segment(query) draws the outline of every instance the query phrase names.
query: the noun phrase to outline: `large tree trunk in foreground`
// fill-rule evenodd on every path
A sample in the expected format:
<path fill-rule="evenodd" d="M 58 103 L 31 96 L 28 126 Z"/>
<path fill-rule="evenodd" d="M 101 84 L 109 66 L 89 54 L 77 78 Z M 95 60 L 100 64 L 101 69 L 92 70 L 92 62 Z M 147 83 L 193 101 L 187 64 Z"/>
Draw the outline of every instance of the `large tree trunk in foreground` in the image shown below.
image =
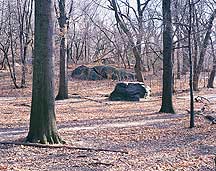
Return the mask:
<path fill-rule="evenodd" d="M 62 141 L 59 137 L 57 131 L 55 112 L 54 86 L 54 73 L 53 50 L 53 26 L 54 22 L 53 17 L 53 0 L 35 0 L 35 42 L 33 68 L 33 85 L 32 100 L 30 120 L 30 126 L 28 135 L 26 139 L 27 142 L 40 143 L 48 143 L 52 144 L 57 143 L 61 143 Z"/>
<path fill-rule="evenodd" d="M 171 0 L 163 0 L 162 4 L 163 12 L 163 28 L 164 26 L 163 35 L 163 84 L 162 101 L 162 105 L 160 111 L 160 112 L 169 113 L 175 113 L 172 102 L 172 79 L 173 81 L 172 72 L 172 33 L 171 14 L 171 9 L 170 4 L 171 6 Z"/>

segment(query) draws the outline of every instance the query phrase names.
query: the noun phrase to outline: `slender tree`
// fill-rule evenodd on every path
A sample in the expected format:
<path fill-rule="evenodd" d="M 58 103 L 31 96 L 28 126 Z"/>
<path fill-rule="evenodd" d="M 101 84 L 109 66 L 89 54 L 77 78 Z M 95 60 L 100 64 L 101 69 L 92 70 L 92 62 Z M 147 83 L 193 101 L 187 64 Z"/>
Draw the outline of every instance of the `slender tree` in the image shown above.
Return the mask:
<path fill-rule="evenodd" d="M 190 70 L 190 79 L 189 83 L 190 87 L 190 128 L 193 128 L 195 126 L 194 119 L 194 103 L 193 86 L 193 70 L 192 53 L 191 40 L 192 24 L 192 12 L 193 0 L 192 1 L 192 3 L 191 0 L 189 2 L 189 20 L 188 37 L 188 52 L 189 56 Z"/>
<path fill-rule="evenodd" d="M 213 58 L 213 66 L 211 71 L 210 76 L 208 80 L 208 83 L 207 87 L 210 88 L 214 88 L 214 80 L 216 73 L 216 56 L 214 48 L 212 38 L 211 40 L 211 47 Z"/>
<path fill-rule="evenodd" d="M 59 100 L 68 99 L 68 80 L 67 61 L 67 35 L 69 24 L 69 19 L 72 11 L 73 1 L 71 1 L 71 4 L 68 16 L 67 17 L 66 11 L 65 0 L 59 0 L 58 3 L 58 9 L 59 9 L 58 11 L 56 5 L 55 7 L 58 18 L 58 21 L 60 29 L 60 39 L 61 37 L 60 46 L 60 65 L 59 84 L 59 89 L 58 93 L 56 97 L 56 100 Z"/>
<path fill-rule="evenodd" d="M 127 0 L 126 2 L 120 1 L 128 8 L 128 12 L 131 8 L 134 13 L 135 14 L 138 25 L 137 27 L 133 25 L 129 16 L 123 14 L 121 11 L 117 2 L 117 0 L 109 0 L 111 8 L 115 13 L 115 18 L 119 26 L 124 33 L 127 37 L 129 41 L 130 46 L 132 47 L 132 51 L 134 55 L 135 59 L 135 64 L 134 68 L 136 75 L 138 81 L 143 82 L 143 79 L 141 69 L 142 71 L 141 62 L 141 44 L 143 40 L 143 18 L 144 12 L 150 0 L 146 0 L 145 3 L 141 3 L 140 0 L 138 0 L 136 1 L 137 9 L 136 11 L 132 6 L 130 6 Z M 125 18 L 128 20 L 131 26 L 136 33 L 136 39 L 135 41 L 132 33 L 128 26 L 128 24 L 125 20 Z"/>
<path fill-rule="evenodd" d="M 18 21 L 19 39 L 20 58 L 21 60 L 22 71 L 21 86 L 19 87 L 23 88 L 26 87 L 26 61 L 28 48 L 32 40 L 31 26 L 33 6 L 33 0 L 28 0 L 20 1 L 22 0 L 17 0 L 16 4 L 17 8 Z"/>
<path fill-rule="evenodd" d="M 162 101 L 162 105 L 160 111 L 160 112 L 169 113 L 175 113 L 173 106 L 172 99 L 172 78 L 173 80 L 172 73 L 172 34 L 171 7 L 171 0 L 163 0 L 162 2 L 163 22 L 163 84 Z"/>
<path fill-rule="evenodd" d="M 54 73 L 53 50 L 53 27 L 54 23 L 53 12 L 54 0 L 35 0 L 35 35 L 34 50 L 33 73 L 33 86 L 32 99 L 30 119 L 30 123 L 29 132 L 26 141 L 36 143 L 48 143 L 52 144 L 57 143 L 63 143 L 57 132 L 56 120 L 55 113 L 54 85 Z"/>
<path fill-rule="evenodd" d="M 202 43 L 202 44 L 199 56 L 199 61 L 195 64 L 194 68 L 193 83 L 193 88 L 196 92 L 198 90 L 198 86 L 199 80 L 200 75 L 203 69 L 204 60 L 206 52 L 206 51 L 209 41 L 212 30 L 214 20 L 216 16 L 216 10 L 215 8 L 212 14 L 209 19 L 207 27 L 207 30 L 205 34 L 204 39 Z"/>

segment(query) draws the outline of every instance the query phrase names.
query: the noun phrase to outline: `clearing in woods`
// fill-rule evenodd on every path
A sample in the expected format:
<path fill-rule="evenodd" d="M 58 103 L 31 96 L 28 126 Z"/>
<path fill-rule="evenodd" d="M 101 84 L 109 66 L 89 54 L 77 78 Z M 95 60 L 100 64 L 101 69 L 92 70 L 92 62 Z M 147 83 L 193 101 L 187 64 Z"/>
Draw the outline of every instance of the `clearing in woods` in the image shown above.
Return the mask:
<path fill-rule="evenodd" d="M 116 82 L 108 80 L 102 81 L 83 81 L 71 80 L 69 83 L 69 89 L 70 99 L 56 102 L 56 112 L 58 129 L 61 135 L 70 147 L 80 147 L 80 149 L 72 148 L 43 148 L 23 146 L 22 145 L 0 144 L 0 170 L 55 170 L 106 171 L 104 170 L 117 171 L 139 171 L 174 170 L 191 171 L 189 170 L 211 171 L 215 171 L 216 137 L 216 124 L 211 124 L 200 115 L 196 115 L 195 121 L 196 127 L 193 129 L 189 129 L 189 115 L 187 111 L 189 108 L 189 92 L 187 91 L 175 94 L 173 100 L 175 108 L 177 114 L 168 114 L 158 113 L 161 103 L 161 98 L 156 84 L 152 84 L 152 90 L 154 95 L 147 99 L 143 99 L 139 102 L 110 102 L 105 95 L 109 94 L 114 88 Z M 1 75 L 0 89 L 1 93 L 0 102 L 0 142 L 16 142 L 22 139 L 27 135 L 29 122 L 31 95 L 31 86 L 22 90 L 17 90 L 13 89 L 9 79 L 8 74 L 2 71 Z M 214 111 L 216 106 L 215 90 L 204 88 L 195 94 L 209 98 L 210 100 L 206 113 L 216 116 Z M 199 110 L 203 107 L 203 103 L 195 103 L 195 109 Z"/>

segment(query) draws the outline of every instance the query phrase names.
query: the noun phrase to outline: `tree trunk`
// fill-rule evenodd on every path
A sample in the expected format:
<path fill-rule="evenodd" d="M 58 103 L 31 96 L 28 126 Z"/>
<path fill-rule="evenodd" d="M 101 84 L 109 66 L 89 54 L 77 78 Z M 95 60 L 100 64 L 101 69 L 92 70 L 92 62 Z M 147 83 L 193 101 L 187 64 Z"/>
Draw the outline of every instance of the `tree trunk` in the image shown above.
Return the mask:
<path fill-rule="evenodd" d="M 182 48 L 183 58 L 182 65 L 182 69 L 181 73 L 182 75 L 186 75 L 186 74 L 189 70 L 189 63 L 188 54 L 186 50 L 187 49 Z"/>
<path fill-rule="evenodd" d="M 53 12 L 53 0 L 36 0 L 35 3 L 35 41 L 34 50 L 33 73 L 33 87 L 31 109 L 30 122 L 29 133 L 25 141 L 35 143 L 48 143 L 52 144 L 57 143 L 61 143 L 63 142 L 59 136 L 57 130 L 55 112 L 54 84 L 54 72 L 53 49 L 53 27 L 54 23 Z"/>
<path fill-rule="evenodd" d="M 171 0 L 163 0 L 162 4 L 163 12 L 163 28 L 164 26 L 163 35 L 163 84 L 162 101 L 162 105 L 160 111 L 160 112 L 169 113 L 175 113 L 172 102 L 172 58 L 172 33 L 171 14 Z"/>
<path fill-rule="evenodd" d="M 189 56 L 190 70 L 190 78 L 189 82 L 190 88 L 190 128 L 193 128 L 195 125 L 194 118 L 195 120 L 194 109 L 194 103 L 193 86 L 193 68 L 192 55 L 191 38 L 192 26 L 193 28 L 192 23 L 192 10 L 193 0 L 189 0 L 189 20 L 188 37 L 188 52 Z"/>
<path fill-rule="evenodd" d="M 138 80 L 136 81 L 143 82 L 143 78 L 141 70 L 141 58 L 139 53 L 136 47 L 133 47 L 133 51 L 135 58 L 136 63 L 135 64 L 134 69 L 136 74 L 136 78 Z"/>
<path fill-rule="evenodd" d="M 5 50 L 4 52 L 3 50 L 4 56 L 5 60 L 6 59 L 8 66 L 11 78 L 14 84 L 15 88 L 21 88 L 17 85 L 16 80 L 16 73 L 12 71 L 16 70 L 15 69 L 15 65 L 12 65 L 12 70 L 11 67 L 8 57 L 8 52 L 9 48 L 8 46 Z M 12 62 L 13 64 L 13 61 Z"/>
<path fill-rule="evenodd" d="M 177 79 L 181 79 L 181 70 L 180 63 L 180 59 L 179 48 L 177 51 Z"/>
<path fill-rule="evenodd" d="M 216 17 L 216 9 L 215 9 L 209 20 L 207 28 L 207 31 L 204 38 L 200 53 L 199 57 L 199 61 L 197 65 L 194 69 L 194 74 L 193 87 L 196 92 L 198 89 L 199 77 L 202 71 L 203 67 L 204 59 L 206 51 L 208 44 L 208 40 L 209 42 L 210 35 L 212 31 L 213 22 L 215 17 Z"/>
<path fill-rule="evenodd" d="M 214 50 L 213 43 L 211 39 L 211 46 L 213 57 L 213 65 L 212 72 L 211 70 L 210 76 L 208 80 L 208 84 L 207 87 L 210 88 L 214 88 L 214 80 L 216 73 L 216 56 Z"/>
<path fill-rule="evenodd" d="M 1 67 L 0 70 L 6 70 L 7 69 L 6 58 L 4 56 L 3 59 L 1 63 Z"/>
<path fill-rule="evenodd" d="M 65 9 L 65 0 L 61 0 L 59 1 L 59 5 L 60 17 L 58 18 L 60 29 L 61 35 L 60 52 L 60 72 L 59 85 L 59 89 L 57 97 L 56 95 L 56 100 L 59 100 L 68 99 L 68 80 L 67 63 L 67 42 L 66 44 L 67 36 L 67 20 Z"/>
<path fill-rule="evenodd" d="M 17 0 L 17 9 L 18 13 L 19 27 L 19 39 L 20 53 L 20 57 L 22 70 L 21 85 L 20 87 L 22 88 L 26 86 L 25 83 L 25 71 L 26 65 L 25 67 L 24 51 L 23 52 L 24 46 L 24 34 L 23 36 L 24 30 L 24 11 L 23 13 L 22 8 L 21 1 L 19 0 Z M 26 2 L 26 0 L 24 3 L 24 7 Z"/>
<path fill-rule="evenodd" d="M 177 45 L 176 53 L 177 67 L 177 77 L 175 78 L 179 79 L 181 78 L 181 74 L 180 61 L 180 35 L 181 35 L 180 31 L 180 27 L 179 26 L 176 28 L 176 32 L 177 42 L 178 40 Z M 179 2 L 177 1 L 175 1 L 174 4 L 174 13 L 176 13 L 172 16 L 174 16 L 174 22 L 176 22 L 176 24 L 179 20 L 179 16 L 178 9 Z M 176 50 L 173 50 L 173 54 L 174 52 Z"/>
<path fill-rule="evenodd" d="M 198 89 L 199 75 L 194 71 L 197 69 L 198 65 L 197 62 L 198 64 L 198 48 L 199 50 L 198 45 L 198 36 L 194 34 L 193 35 L 194 46 L 193 53 L 193 69 L 194 67 L 193 74 L 193 90 L 197 91 Z M 191 23 L 191 32 L 193 29 L 194 33 L 196 31 L 195 29 L 195 25 Z M 191 8 L 194 8 L 194 5 L 191 5 Z M 194 19 L 195 21 L 195 16 Z"/>
<path fill-rule="evenodd" d="M 59 89 L 57 97 L 56 95 L 56 100 L 59 100 L 68 99 L 68 84 L 67 65 L 66 48 L 66 38 L 62 37 L 61 39 L 60 50 L 60 72 Z"/>
<path fill-rule="evenodd" d="M 207 87 L 210 88 L 214 88 L 214 80 L 216 73 L 216 62 L 214 62 L 212 72 L 211 70 L 210 76 L 208 80 L 208 84 Z"/>

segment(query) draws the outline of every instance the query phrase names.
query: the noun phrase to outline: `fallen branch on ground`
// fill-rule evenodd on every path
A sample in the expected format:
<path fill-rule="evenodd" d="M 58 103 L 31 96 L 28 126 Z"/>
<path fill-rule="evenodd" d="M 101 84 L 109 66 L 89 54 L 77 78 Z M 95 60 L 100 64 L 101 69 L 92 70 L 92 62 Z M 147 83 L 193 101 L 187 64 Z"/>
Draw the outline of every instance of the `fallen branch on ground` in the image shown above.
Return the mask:
<path fill-rule="evenodd" d="M 203 117 L 212 123 L 212 124 L 216 124 L 216 118 L 212 117 L 214 116 L 207 115 Z"/>
<path fill-rule="evenodd" d="M 20 106 L 31 107 L 31 105 L 24 103 L 20 103 L 22 104 L 14 104 L 14 106 Z"/>
<path fill-rule="evenodd" d="M 94 163 L 89 163 L 89 165 L 97 166 L 100 165 L 109 166 L 113 166 L 115 165 L 111 163 L 97 162 L 92 162 Z"/>
<path fill-rule="evenodd" d="M 47 148 L 63 148 L 77 150 L 95 151 L 97 151 L 112 152 L 119 153 L 128 154 L 128 152 L 126 151 L 118 150 L 106 149 L 98 148 L 82 147 L 77 147 L 66 145 L 62 145 L 58 144 L 54 145 L 46 144 L 30 143 L 20 142 L 0 142 L 0 144 L 5 145 L 13 145 L 28 146 L 32 147 Z"/>
<path fill-rule="evenodd" d="M 84 99 L 95 102 L 107 105 L 109 105 L 109 103 L 104 102 L 101 100 L 97 100 L 83 96 L 82 96 L 78 94 L 76 94 L 75 97 L 77 98 Z"/>
<path fill-rule="evenodd" d="M 201 96 L 198 96 L 194 99 L 196 103 L 197 102 L 205 104 L 207 103 L 205 102 L 210 103 L 210 100 L 208 98 Z"/>
<path fill-rule="evenodd" d="M 210 115 L 204 115 L 202 110 L 198 110 L 200 111 L 195 111 L 195 114 L 198 115 L 202 116 L 203 118 L 209 121 L 213 124 L 216 124 L 216 118 Z M 189 110 L 185 110 L 189 113 L 191 112 Z"/>

